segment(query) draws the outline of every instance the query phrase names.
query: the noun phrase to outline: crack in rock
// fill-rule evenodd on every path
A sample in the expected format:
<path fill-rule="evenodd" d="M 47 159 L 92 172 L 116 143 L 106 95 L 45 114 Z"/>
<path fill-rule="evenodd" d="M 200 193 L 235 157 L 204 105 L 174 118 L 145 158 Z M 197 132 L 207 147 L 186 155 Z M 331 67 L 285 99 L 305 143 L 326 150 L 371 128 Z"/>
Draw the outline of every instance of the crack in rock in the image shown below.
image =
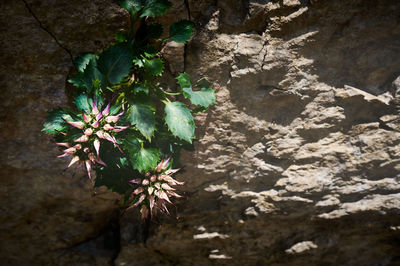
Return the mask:
<path fill-rule="evenodd" d="M 50 35 L 60 48 L 64 50 L 69 56 L 71 60 L 72 63 L 73 61 L 73 56 L 71 52 L 64 46 L 60 43 L 56 36 L 49 30 L 45 27 L 44 28 L 43 24 L 36 15 L 30 7 L 26 0 L 22 0 L 24 3 L 28 11 L 32 16 L 38 23 L 40 28 Z"/>

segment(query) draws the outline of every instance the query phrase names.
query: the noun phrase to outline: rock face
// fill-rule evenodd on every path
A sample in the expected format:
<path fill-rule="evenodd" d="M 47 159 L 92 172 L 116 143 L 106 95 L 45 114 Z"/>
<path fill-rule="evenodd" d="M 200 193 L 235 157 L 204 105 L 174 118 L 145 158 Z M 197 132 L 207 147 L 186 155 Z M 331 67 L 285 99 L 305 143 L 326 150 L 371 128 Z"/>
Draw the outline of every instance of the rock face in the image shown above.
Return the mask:
<path fill-rule="evenodd" d="M 393 265 L 399 264 L 400 215 L 400 2 L 389 0 L 347 0 L 343 1 L 303 0 L 174 1 L 174 6 L 161 21 L 167 25 L 179 18 L 191 18 L 196 24 L 196 35 L 186 47 L 169 43 L 162 52 L 168 63 L 167 79 L 184 70 L 194 77 L 206 76 L 213 82 L 218 101 L 210 111 L 198 117 L 198 139 L 195 152 L 186 152 L 181 156 L 186 172 L 177 177 L 186 181 L 184 198 L 176 204 L 176 218 L 159 217 L 146 228 L 130 213 L 122 216 L 117 226 L 117 196 L 106 192 L 91 196 L 89 182 L 83 177 L 72 177 L 72 172 L 62 172 L 65 162 L 54 158 L 57 149 L 39 131 L 48 109 L 67 103 L 64 88 L 68 73 L 72 66 L 69 53 L 74 56 L 82 52 L 97 51 L 107 46 L 116 30 L 126 25 L 126 14 L 113 2 L 104 0 L 86 1 L 21 1 L 2 2 L 2 47 L 1 82 L 2 152 L 0 183 L 1 195 L 1 256 L 6 264 L 29 265 L 208 265 Z"/>
<path fill-rule="evenodd" d="M 2 1 L 0 9 L 1 30 L 0 47 L 1 68 L 0 115 L 1 119 L 0 142 L 1 153 L 0 180 L 0 255 L 2 265 L 86 265 L 90 264 L 109 265 L 119 245 L 109 249 L 105 247 L 102 240 L 113 241 L 113 232 L 118 231 L 118 221 L 115 227 L 113 222 L 118 220 L 118 196 L 99 190 L 94 198 L 89 180 L 80 171 L 73 177 L 73 171 L 63 171 L 67 161 L 55 157 L 60 154 L 51 139 L 40 132 L 48 111 L 58 106 L 67 105 L 67 99 L 65 91 L 66 79 L 72 66 L 70 55 L 75 56 L 81 53 L 100 49 L 112 39 L 115 31 L 126 23 L 126 17 L 116 4 L 111 5 L 109 1 L 88 1 L 84 3 L 57 1 Z"/>

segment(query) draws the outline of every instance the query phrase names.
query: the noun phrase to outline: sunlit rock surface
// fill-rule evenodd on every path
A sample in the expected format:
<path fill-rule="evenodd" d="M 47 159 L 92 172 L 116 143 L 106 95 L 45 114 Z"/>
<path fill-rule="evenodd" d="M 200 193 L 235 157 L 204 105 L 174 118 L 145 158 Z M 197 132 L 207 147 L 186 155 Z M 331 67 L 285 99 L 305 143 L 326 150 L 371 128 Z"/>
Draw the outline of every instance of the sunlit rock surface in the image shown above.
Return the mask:
<path fill-rule="evenodd" d="M 196 23 L 196 34 L 186 48 L 169 42 L 162 51 L 167 64 L 166 80 L 172 83 L 177 72 L 184 70 L 195 78 L 205 76 L 214 84 L 218 101 L 210 111 L 198 117 L 196 151 L 182 154 L 185 172 L 178 175 L 177 179 L 186 181 L 184 189 L 185 198 L 179 201 L 172 217 L 158 217 L 147 227 L 138 221 L 133 211 L 119 218 L 120 235 L 116 236 L 115 211 L 118 207 L 116 196 L 108 193 L 92 197 L 89 182 L 81 173 L 72 178 L 72 171 L 62 172 L 66 162 L 55 158 L 57 148 L 39 132 L 47 111 L 56 106 L 67 104 L 65 82 L 72 65 L 66 49 L 74 56 L 82 52 L 99 51 L 111 41 L 116 30 L 125 26 L 127 18 L 114 1 L 97 1 L 88 2 L 26 1 L 31 10 L 52 35 L 42 29 L 21 0 L 2 3 L 2 57 L 1 149 L 1 256 L 8 264 L 97 265 L 208 265 L 395 265 L 400 263 L 400 115 L 400 2 L 389 0 L 349 0 L 339 1 L 317 0 L 250 1 L 206 0 L 173 1 L 175 6 L 161 21 L 167 26 L 177 19 L 191 18 Z M 106 243 L 114 243 L 114 247 L 107 247 Z"/>

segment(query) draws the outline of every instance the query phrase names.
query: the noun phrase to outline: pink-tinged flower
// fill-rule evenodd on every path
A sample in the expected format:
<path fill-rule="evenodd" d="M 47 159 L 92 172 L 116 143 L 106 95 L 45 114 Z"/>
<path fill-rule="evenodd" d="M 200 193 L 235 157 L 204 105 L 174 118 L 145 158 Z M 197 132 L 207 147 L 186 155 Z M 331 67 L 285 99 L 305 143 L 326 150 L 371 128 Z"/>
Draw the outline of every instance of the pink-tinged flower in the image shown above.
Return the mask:
<path fill-rule="evenodd" d="M 137 195 L 143 192 L 144 191 L 142 187 L 140 187 L 136 189 L 133 193 L 133 194 Z"/>
<path fill-rule="evenodd" d="M 154 195 L 150 195 L 148 196 L 150 211 L 151 214 L 153 209 L 153 208 L 155 204 L 155 197 Z"/>
<path fill-rule="evenodd" d="M 141 217 L 143 220 L 147 218 L 149 213 L 149 212 L 148 208 L 144 205 L 143 204 L 140 211 L 141 213 Z"/>
<path fill-rule="evenodd" d="M 137 207 L 146 197 L 146 195 L 145 194 L 141 194 L 138 200 L 134 205 L 134 207 Z"/>
<path fill-rule="evenodd" d="M 93 129 L 91 128 L 87 128 L 84 132 L 85 135 L 90 136 L 93 134 Z"/>
<path fill-rule="evenodd" d="M 134 82 L 135 78 L 135 76 L 133 73 L 129 81 L 128 82 L 129 86 L 130 85 Z"/>
<path fill-rule="evenodd" d="M 95 118 L 97 122 L 98 121 L 103 117 L 103 115 L 100 111 L 96 116 Z"/>
<path fill-rule="evenodd" d="M 68 168 L 80 160 L 79 157 L 80 156 L 74 156 L 67 167 Z"/>
<path fill-rule="evenodd" d="M 110 104 L 107 104 L 106 108 L 102 111 L 103 116 L 108 116 L 110 108 Z"/>
<path fill-rule="evenodd" d="M 72 126 L 77 128 L 79 129 L 83 129 L 85 125 L 86 124 L 81 121 L 69 121 L 65 120 L 65 122 L 66 122 Z"/>
<path fill-rule="evenodd" d="M 113 127 L 109 124 L 105 124 L 103 128 L 103 129 L 107 131 L 110 130 L 114 129 L 114 127 Z"/>
<path fill-rule="evenodd" d="M 96 138 L 93 143 L 95 149 L 97 154 L 98 157 L 99 155 L 100 145 L 100 141 Z"/>
<path fill-rule="evenodd" d="M 131 126 L 115 126 L 112 130 L 117 133 L 125 130 L 129 128 Z"/>
<path fill-rule="evenodd" d="M 94 115 L 98 115 L 99 113 L 99 111 L 97 106 L 95 102 L 94 101 L 93 99 L 92 101 L 92 114 Z"/>
<path fill-rule="evenodd" d="M 168 190 L 176 190 L 174 188 L 170 187 L 167 183 L 163 183 L 161 186 L 163 189 Z"/>
<path fill-rule="evenodd" d="M 56 143 L 56 145 L 61 146 L 63 146 L 69 148 L 70 147 L 69 143 Z"/>
<path fill-rule="evenodd" d="M 82 136 L 75 140 L 73 141 L 76 142 L 88 142 L 89 140 L 89 136 L 85 135 L 82 135 Z"/>
<path fill-rule="evenodd" d="M 91 161 L 89 160 L 85 160 L 85 164 L 87 171 L 89 179 L 92 181 L 91 172 Z"/>
<path fill-rule="evenodd" d="M 82 115 L 85 123 L 89 124 L 91 121 L 91 120 L 90 116 L 89 116 L 84 113 Z"/>
<path fill-rule="evenodd" d="M 123 110 L 122 112 L 115 116 L 107 116 L 105 119 L 107 123 L 117 123 L 120 118 L 125 112 Z"/>
<path fill-rule="evenodd" d="M 66 154 L 72 155 L 73 154 L 78 150 L 74 147 L 71 147 L 62 151 Z"/>
<path fill-rule="evenodd" d="M 176 188 L 171 187 L 175 185 L 183 185 L 183 182 L 179 182 L 173 179 L 170 175 L 177 172 L 180 169 L 171 169 L 167 170 L 170 163 L 169 159 L 159 163 L 155 169 L 147 172 L 142 179 L 136 178 L 129 181 L 135 188 L 131 195 L 130 199 L 132 203 L 131 207 L 141 206 L 142 219 L 146 219 L 150 213 L 151 217 L 159 210 L 168 214 L 170 214 L 166 206 L 166 203 L 171 203 L 171 198 L 173 197 L 180 198 L 181 196 L 175 192 Z"/>
<path fill-rule="evenodd" d="M 125 126 L 115 125 L 115 124 L 125 112 L 122 112 L 114 116 L 110 116 L 110 103 L 101 111 L 92 98 L 91 112 L 82 112 L 82 116 L 81 121 L 64 121 L 73 127 L 82 130 L 80 137 L 72 141 L 73 144 L 62 142 L 57 143 L 58 146 L 65 147 L 62 154 L 56 157 L 73 157 L 69 167 L 73 164 L 77 162 L 81 165 L 85 164 L 90 179 L 92 177 L 90 172 L 92 168 L 101 165 L 107 166 L 100 158 L 100 147 L 102 139 L 106 140 L 112 143 L 122 152 L 123 152 L 119 146 L 116 137 L 117 133 L 127 129 L 130 126 Z M 70 131 L 58 132 L 66 137 Z M 82 150 L 82 152 L 78 152 L 78 150 Z"/>

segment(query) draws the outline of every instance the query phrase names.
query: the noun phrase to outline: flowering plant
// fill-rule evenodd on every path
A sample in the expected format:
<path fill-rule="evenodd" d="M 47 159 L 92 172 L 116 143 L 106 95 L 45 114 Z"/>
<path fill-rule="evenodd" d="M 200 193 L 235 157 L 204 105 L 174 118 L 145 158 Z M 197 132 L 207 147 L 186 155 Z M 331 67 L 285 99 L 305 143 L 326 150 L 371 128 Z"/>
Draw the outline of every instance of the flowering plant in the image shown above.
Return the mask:
<path fill-rule="evenodd" d="M 166 204 L 171 202 L 171 197 L 181 197 L 175 191 L 174 186 L 184 184 L 171 177 L 180 169 L 172 169 L 173 165 L 178 165 L 179 150 L 193 143 L 195 126 L 192 114 L 205 110 L 215 102 L 215 93 L 206 80 L 202 79 L 193 85 L 188 74 L 182 73 L 177 76 L 177 88 L 171 88 L 157 81 L 157 77 L 163 74 L 163 61 L 159 54 L 160 47 L 167 41 L 186 43 L 192 36 L 194 26 L 192 22 L 185 20 L 172 24 L 167 38 L 161 39 L 163 32 L 163 26 L 148 19 L 164 14 L 171 4 L 168 0 L 123 0 L 120 5 L 130 13 L 130 27 L 128 31 L 116 33 L 116 42 L 99 55 L 85 54 L 75 59 L 76 73 L 67 80 L 76 86 L 73 109 L 59 108 L 50 112 L 44 125 L 43 131 L 54 136 L 56 143 L 62 150 L 60 157 L 72 157 L 68 167 L 85 165 L 88 176 L 95 186 L 105 186 L 112 191 L 125 195 L 125 208 L 139 207 L 143 220 L 151 217 L 158 211 L 169 213 Z M 93 170 L 97 175 L 92 175 Z"/>

